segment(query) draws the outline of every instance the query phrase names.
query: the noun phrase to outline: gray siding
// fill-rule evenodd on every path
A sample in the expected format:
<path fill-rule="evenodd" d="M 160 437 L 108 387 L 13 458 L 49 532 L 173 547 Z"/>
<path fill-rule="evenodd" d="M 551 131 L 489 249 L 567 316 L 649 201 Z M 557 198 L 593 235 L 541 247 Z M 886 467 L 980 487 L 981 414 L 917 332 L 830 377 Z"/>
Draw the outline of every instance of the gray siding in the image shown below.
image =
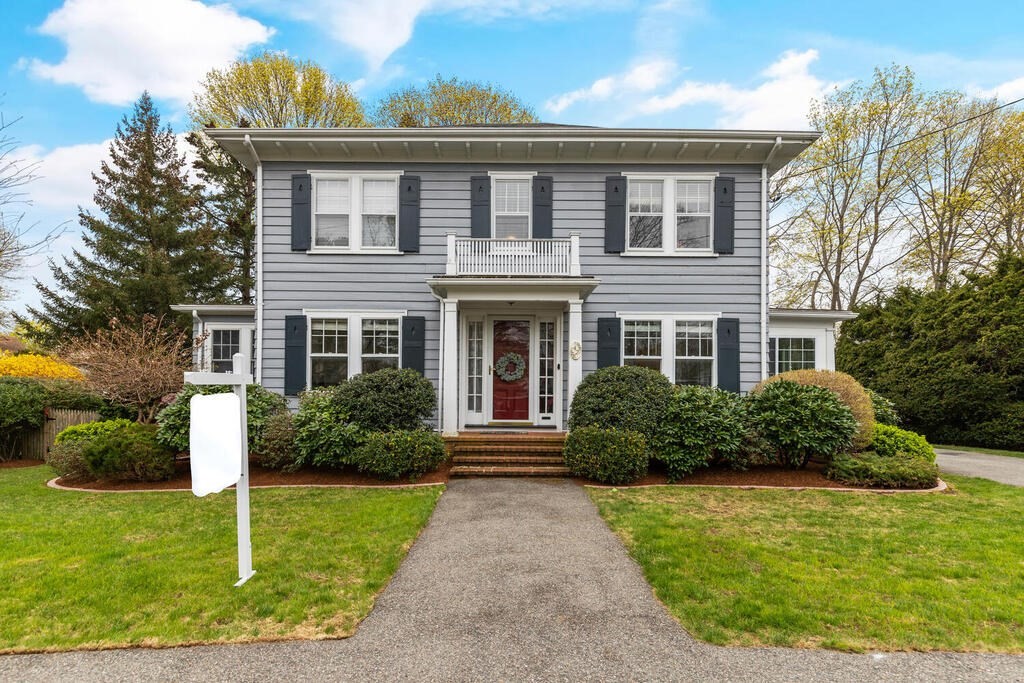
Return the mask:
<path fill-rule="evenodd" d="M 558 238 L 581 233 L 581 265 L 583 274 L 599 277 L 602 283 L 584 303 L 583 336 L 585 375 L 596 368 L 596 319 L 622 312 L 647 313 L 688 313 L 713 312 L 741 319 L 741 386 L 747 391 L 760 377 L 759 297 L 760 293 L 760 166 L 686 164 L 655 166 L 536 165 L 426 164 L 325 164 L 309 163 L 268 163 L 264 169 L 263 384 L 277 392 L 283 391 L 284 317 L 306 308 L 403 310 L 426 318 L 426 377 L 438 383 L 439 305 L 424 280 L 444 273 L 447 231 L 470 237 L 470 176 L 493 170 L 525 170 L 553 176 L 553 236 Z M 604 177 L 632 171 L 655 172 L 715 171 L 736 177 L 735 254 L 713 257 L 630 257 L 604 253 Z M 397 169 L 421 176 L 421 252 L 417 254 L 349 255 L 308 254 L 290 251 L 290 177 L 292 173 L 326 169 L 365 170 Z"/>

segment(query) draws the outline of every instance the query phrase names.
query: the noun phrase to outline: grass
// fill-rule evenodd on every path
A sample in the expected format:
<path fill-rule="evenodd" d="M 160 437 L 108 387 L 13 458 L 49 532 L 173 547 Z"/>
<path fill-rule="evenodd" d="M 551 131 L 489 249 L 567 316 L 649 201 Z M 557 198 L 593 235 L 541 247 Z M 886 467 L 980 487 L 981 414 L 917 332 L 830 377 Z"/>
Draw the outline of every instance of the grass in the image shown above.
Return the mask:
<path fill-rule="evenodd" d="M 234 493 L 227 492 L 199 499 L 186 492 L 146 493 L 86 493 L 55 491 L 44 486 L 53 471 L 44 466 L 0 471 L 0 652 L 129 646 L 164 646 L 188 643 L 348 636 L 366 616 L 433 510 L 443 487 L 404 489 L 253 489 L 251 495 L 254 564 L 257 574 L 241 588 L 232 587 L 237 578 Z"/>
<path fill-rule="evenodd" d="M 932 445 L 934 449 L 939 449 L 974 452 L 986 454 L 1005 456 L 1009 457 L 1024 458 L 1024 452 L 1008 450 L 987 448 L 971 446 Z"/>
<path fill-rule="evenodd" d="M 931 650 L 1024 652 L 1024 489 L 979 479 L 943 477 L 955 484 L 955 494 L 877 494 L 816 491 L 750 491 L 706 488 L 588 489 L 590 496 L 641 567 L 658 597 L 690 633 L 713 644 L 821 647 L 848 650 Z"/>

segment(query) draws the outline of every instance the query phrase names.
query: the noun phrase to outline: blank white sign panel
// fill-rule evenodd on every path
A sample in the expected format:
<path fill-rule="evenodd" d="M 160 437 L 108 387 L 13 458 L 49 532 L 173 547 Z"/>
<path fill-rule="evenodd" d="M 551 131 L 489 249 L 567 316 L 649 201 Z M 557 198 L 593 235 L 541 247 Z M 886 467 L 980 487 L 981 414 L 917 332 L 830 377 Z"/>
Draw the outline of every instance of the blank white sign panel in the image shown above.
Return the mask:
<path fill-rule="evenodd" d="M 190 456 L 193 494 L 200 497 L 221 491 L 239 481 L 242 473 L 242 443 L 240 405 L 239 397 L 232 393 L 207 395 L 195 395 L 190 400 Z"/>

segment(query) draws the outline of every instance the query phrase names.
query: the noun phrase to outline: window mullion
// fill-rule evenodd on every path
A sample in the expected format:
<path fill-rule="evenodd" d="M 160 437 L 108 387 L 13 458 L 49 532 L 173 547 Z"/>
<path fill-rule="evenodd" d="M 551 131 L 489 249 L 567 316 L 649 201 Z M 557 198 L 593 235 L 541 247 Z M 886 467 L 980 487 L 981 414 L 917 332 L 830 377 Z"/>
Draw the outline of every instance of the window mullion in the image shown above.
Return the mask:
<path fill-rule="evenodd" d="M 349 217 L 350 231 L 350 243 L 352 250 L 357 251 L 362 250 L 362 177 L 351 176 L 349 181 L 350 197 L 350 201 L 349 205 L 350 209 Z"/>
<path fill-rule="evenodd" d="M 661 318 L 662 335 L 662 352 L 661 356 L 662 370 L 662 374 L 666 376 L 671 383 L 675 384 L 675 374 L 676 332 L 674 319 L 670 317 Z"/>
<path fill-rule="evenodd" d="M 675 201 L 675 194 L 676 182 L 674 178 L 665 178 L 663 181 L 663 217 L 662 222 L 663 228 L 662 233 L 663 241 L 662 248 L 667 253 L 674 251 L 675 243 L 675 212 L 676 208 Z"/>
<path fill-rule="evenodd" d="M 362 356 L 361 352 L 362 340 L 362 318 L 358 315 L 353 315 L 348 318 L 348 362 L 349 378 L 362 373 Z"/>

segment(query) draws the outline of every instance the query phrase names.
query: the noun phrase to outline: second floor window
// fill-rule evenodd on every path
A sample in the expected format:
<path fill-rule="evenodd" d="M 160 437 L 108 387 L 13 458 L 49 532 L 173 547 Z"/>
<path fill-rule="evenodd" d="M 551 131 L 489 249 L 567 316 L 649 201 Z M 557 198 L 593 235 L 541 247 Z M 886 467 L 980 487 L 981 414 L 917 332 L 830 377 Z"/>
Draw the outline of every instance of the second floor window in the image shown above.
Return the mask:
<path fill-rule="evenodd" d="M 627 253 L 644 254 L 681 254 L 697 252 L 710 253 L 712 245 L 713 213 L 712 209 L 713 179 L 697 177 L 640 177 L 629 177 L 628 186 Z"/>
<path fill-rule="evenodd" d="M 493 186 L 494 194 L 494 208 L 493 237 L 497 239 L 529 239 L 531 235 L 530 214 L 532 201 L 531 190 L 531 180 L 527 178 L 505 178 L 495 177 Z"/>
<path fill-rule="evenodd" d="M 395 250 L 397 245 L 397 176 L 373 176 L 325 174 L 321 176 L 314 174 L 313 229 L 313 249 L 332 251 Z"/>

